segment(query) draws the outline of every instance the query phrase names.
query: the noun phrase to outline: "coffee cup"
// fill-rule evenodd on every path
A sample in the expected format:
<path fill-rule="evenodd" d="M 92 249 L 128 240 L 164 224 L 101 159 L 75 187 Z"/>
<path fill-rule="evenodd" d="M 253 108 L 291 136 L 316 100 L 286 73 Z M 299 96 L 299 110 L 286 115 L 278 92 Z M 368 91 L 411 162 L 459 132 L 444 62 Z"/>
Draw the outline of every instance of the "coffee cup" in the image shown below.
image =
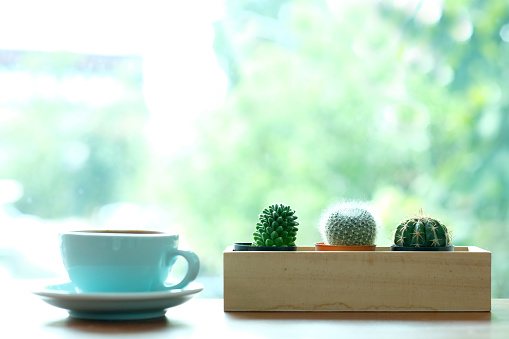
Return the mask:
<path fill-rule="evenodd" d="M 200 267 L 198 255 L 191 251 L 178 250 L 179 235 L 153 231 L 109 230 L 91 230 L 87 231 L 73 231 L 60 233 L 60 246 L 63 263 L 71 281 L 79 292 L 145 292 L 160 291 L 183 288 L 196 278 Z M 188 262 L 187 271 L 181 281 L 175 284 L 171 284 L 166 282 L 172 268 L 178 257 L 182 257 Z"/>

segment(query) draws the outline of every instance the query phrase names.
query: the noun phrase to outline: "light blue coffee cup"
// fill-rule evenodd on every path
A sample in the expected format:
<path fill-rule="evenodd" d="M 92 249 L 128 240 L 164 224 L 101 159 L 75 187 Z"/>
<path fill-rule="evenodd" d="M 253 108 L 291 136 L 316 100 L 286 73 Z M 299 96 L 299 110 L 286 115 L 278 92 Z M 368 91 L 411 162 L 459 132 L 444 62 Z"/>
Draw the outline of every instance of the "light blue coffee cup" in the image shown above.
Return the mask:
<path fill-rule="evenodd" d="M 160 291 L 183 288 L 196 278 L 200 264 L 198 256 L 192 251 L 178 250 L 179 236 L 177 235 L 151 231 L 129 231 L 73 231 L 60 234 L 60 246 L 62 259 L 70 279 L 79 292 L 145 292 Z M 175 284 L 170 284 L 166 282 L 172 268 L 178 257 L 183 257 L 188 263 L 187 271 L 181 281 Z"/>

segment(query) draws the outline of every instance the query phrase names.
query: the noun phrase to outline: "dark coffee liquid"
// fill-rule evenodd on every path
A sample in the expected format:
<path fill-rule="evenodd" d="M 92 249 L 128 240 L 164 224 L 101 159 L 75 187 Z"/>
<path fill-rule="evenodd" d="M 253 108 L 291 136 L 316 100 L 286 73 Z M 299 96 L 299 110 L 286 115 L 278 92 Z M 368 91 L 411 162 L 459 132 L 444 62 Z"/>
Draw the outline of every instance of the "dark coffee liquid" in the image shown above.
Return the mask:
<path fill-rule="evenodd" d="M 138 235 L 149 234 L 147 235 L 156 234 L 165 234 L 164 232 L 154 231 L 133 230 L 88 230 L 84 231 L 76 231 L 76 233 L 84 233 L 105 234 L 129 234 Z"/>

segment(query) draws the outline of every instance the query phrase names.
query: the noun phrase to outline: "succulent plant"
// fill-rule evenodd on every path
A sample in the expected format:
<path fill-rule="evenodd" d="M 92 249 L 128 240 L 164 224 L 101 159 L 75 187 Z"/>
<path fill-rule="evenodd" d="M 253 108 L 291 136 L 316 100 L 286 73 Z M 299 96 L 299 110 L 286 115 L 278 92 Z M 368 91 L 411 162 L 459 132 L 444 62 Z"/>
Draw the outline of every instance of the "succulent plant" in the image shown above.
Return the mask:
<path fill-rule="evenodd" d="M 374 245 L 377 231 L 377 222 L 375 218 L 368 209 L 367 204 L 360 202 L 344 202 L 332 206 L 323 212 L 320 223 L 320 230 L 325 244 L 332 245 L 352 246 L 367 245 Z"/>
<path fill-rule="evenodd" d="M 444 223 L 439 220 L 423 214 L 422 209 L 418 215 L 412 216 L 400 222 L 396 228 L 394 238 L 394 246 L 411 247 L 446 247 L 451 246 L 451 234 Z"/>
<path fill-rule="evenodd" d="M 282 204 L 273 204 L 264 209 L 259 216 L 259 221 L 256 225 L 256 230 L 253 234 L 254 240 L 252 244 L 254 246 L 287 247 L 295 246 L 295 242 L 299 223 L 295 220 L 298 218 L 294 211 L 290 206 Z"/>

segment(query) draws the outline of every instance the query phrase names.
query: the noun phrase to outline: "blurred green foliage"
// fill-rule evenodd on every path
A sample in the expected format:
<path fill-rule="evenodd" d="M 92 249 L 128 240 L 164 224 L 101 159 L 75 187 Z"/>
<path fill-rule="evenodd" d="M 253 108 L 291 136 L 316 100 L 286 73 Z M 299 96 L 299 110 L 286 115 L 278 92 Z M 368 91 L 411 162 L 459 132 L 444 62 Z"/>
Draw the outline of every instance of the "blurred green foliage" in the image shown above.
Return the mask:
<path fill-rule="evenodd" d="M 264 207 L 275 202 L 289 204 L 297 211 L 300 223 L 297 245 L 310 245 L 320 240 L 317 223 L 322 210 L 339 199 L 360 199 L 370 201 L 380 214 L 383 224 L 377 243 L 390 246 L 392 230 L 401 219 L 422 209 L 452 227 L 454 245 L 475 245 L 493 252 L 493 297 L 509 297 L 509 264 L 503 259 L 509 254 L 506 246 L 509 218 L 509 139 L 508 100 L 509 42 L 503 41 L 505 25 L 509 24 L 509 5 L 504 2 L 468 0 L 439 3 L 422 1 L 395 2 L 291 1 L 226 1 L 226 17 L 214 24 L 216 58 L 230 80 L 230 88 L 223 106 L 215 112 L 204 112 L 195 125 L 198 137 L 193 145 L 169 159 L 161 159 L 150 153 L 142 132 L 148 117 L 138 81 L 132 68 L 119 66 L 119 71 L 131 90 L 116 104 L 96 110 L 69 104 L 33 100 L 18 109 L 24 113 L 2 128 L 2 148 L 11 150 L 8 163 L 3 163 L 1 175 L 19 180 L 25 186 L 25 196 L 17 205 L 22 211 L 45 217 L 68 215 L 88 216 L 97 207 L 118 200 L 160 205 L 169 211 L 189 244 L 201 256 L 205 274 L 221 275 L 222 251 L 234 242 L 250 241 L 258 216 Z M 85 144 L 90 155 L 81 167 L 61 167 L 66 148 Z M 63 64 L 76 62 L 71 56 L 61 57 L 59 73 Z M 41 68 L 39 62 L 28 63 Z"/>
<path fill-rule="evenodd" d="M 60 82 L 60 92 L 66 84 L 70 86 L 82 86 L 87 73 L 90 78 L 114 74 L 123 80 L 123 95 L 115 101 L 95 106 L 80 100 L 63 100 L 62 95 L 45 95 L 43 90 L 34 90 L 27 101 L 14 101 L 1 111 L 6 117 L 0 127 L 0 149 L 1 177 L 18 180 L 24 187 L 24 197 L 17 202 L 17 206 L 22 212 L 46 218 L 54 218 L 76 216 L 88 216 L 95 212 L 99 206 L 123 199 L 138 199 L 140 177 L 146 174 L 144 166 L 139 166 L 147 161 L 146 143 L 142 128 L 148 117 L 140 87 L 141 68 L 133 67 L 131 58 L 119 58 L 107 66 L 96 62 L 104 58 L 80 56 L 62 52 L 49 53 L 31 52 L 17 52 L 17 68 L 30 73 L 36 78 L 43 78 L 48 74 L 52 75 L 51 81 Z M 93 84 L 83 88 L 91 91 Z"/>
<path fill-rule="evenodd" d="M 401 219 L 422 209 L 452 226 L 455 245 L 475 245 L 493 251 L 493 295 L 503 296 L 509 293 L 505 278 L 509 273 L 504 261 L 509 198 L 508 151 L 506 82 L 508 44 L 501 39 L 500 30 L 509 20 L 507 4 L 472 1 L 446 2 L 435 21 L 426 3 L 415 1 L 398 8 L 388 1 L 370 3 L 306 1 L 281 1 L 260 9 L 258 1 L 229 1 L 227 17 L 215 25 L 217 39 L 215 46 L 219 62 L 231 78 L 231 89 L 222 109 L 203 118 L 198 127 L 201 136 L 194 150 L 174 161 L 176 191 L 182 193 L 171 203 L 189 211 L 185 216 L 194 234 L 212 234 L 195 240 L 218 268 L 222 249 L 233 242 L 249 240 L 257 213 L 267 204 L 281 202 L 293 205 L 301 221 L 298 244 L 309 245 L 319 240 L 317 225 L 322 208 L 339 199 L 364 199 L 372 202 L 380 212 L 384 225 L 378 240 L 379 245 L 390 245 L 392 229 Z"/>

